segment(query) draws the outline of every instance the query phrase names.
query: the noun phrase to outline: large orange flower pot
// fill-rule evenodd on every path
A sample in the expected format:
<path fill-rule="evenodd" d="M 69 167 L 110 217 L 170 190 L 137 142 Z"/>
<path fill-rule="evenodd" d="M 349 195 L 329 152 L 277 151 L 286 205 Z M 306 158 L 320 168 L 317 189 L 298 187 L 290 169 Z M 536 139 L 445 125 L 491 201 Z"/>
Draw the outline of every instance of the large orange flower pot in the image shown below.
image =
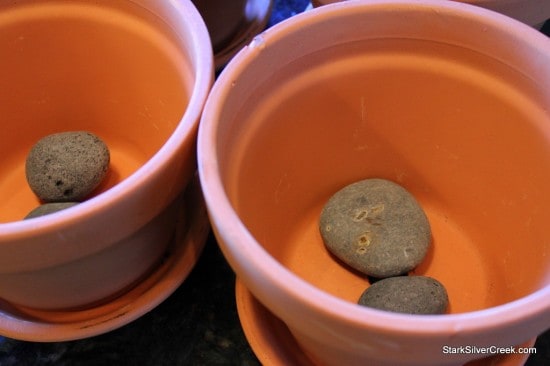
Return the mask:
<path fill-rule="evenodd" d="M 444 352 L 445 346 L 508 347 L 528 341 L 550 326 L 550 245 L 546 228 L 550 219 L 550 91 L 550 41 L 534 29 L 508 17 L 481 8 L 455 2 L 374 0 L 344 2 L 314 9 L 262 33 L 228 65 L 209 96 L 199 131 L 199 172 L 211 219 L 222 250 L 243 284 L 268 311 L 285 323 L 302 351 L 317 365 L 458 365 L 489 355 L 485 353 Z M 368 279 L 344 266 L 326 251 L 318 230 L 318 218 L 324 204 L 335 191 L 352 182 L 375 177 L 396 181 L 411 192 L 425 210 L 431 223 L 433 242 L 427 257 L 414 273 L 438 278 L 447 288 L 450 299 L 449 313 L 441 316 L 414 316 L 373 310 L 355 304 L 361 293 L 369 284 Z"/>

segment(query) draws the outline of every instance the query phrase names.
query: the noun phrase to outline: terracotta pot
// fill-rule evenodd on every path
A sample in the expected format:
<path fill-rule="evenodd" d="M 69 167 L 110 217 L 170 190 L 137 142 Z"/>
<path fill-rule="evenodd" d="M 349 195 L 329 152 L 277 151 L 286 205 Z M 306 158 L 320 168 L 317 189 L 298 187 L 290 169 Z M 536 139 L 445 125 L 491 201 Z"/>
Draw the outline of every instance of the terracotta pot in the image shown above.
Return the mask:
<path fill-rule="evenodd" d="M 311 0 L 311 5 L 312 3 L 313 7 L 317 7 L 330 4 L 339 2 L 343 1 L 347 1 L 345 0 Z"/>
<path fill-rule="evenodd" d="M 263 30 L 268 22 L 272 6 L 272 0 L 235 0 L 231 1 L 223 0 L 193 0 L 204 20 L 209 31 L 215 56 L 216 69 L 221 69 L 241 48 L 251 41 L 253 37 Z"/>
<path fill-rule="evenodd" d="M 376 0 L 365 2 L 345 2 L 312 10 L 264 32 L 234 58 L 219 77 L 207 102 L 200 126 L 198 150 L 200 176 L 213 227 L 224 254 L 240 280 L 267 309 L 285 323 L 303 351 L 318 365 L 459 365 L 485 355 L 473 353 L 445 353 L 445 346 L 509 347 L 532 339 L 550 325 L 550 249 L 546 229 L 549 219 L 550 142 L 549 123 L 550 41 L 534 29 L 497 13 L 457 2 Z M 317 227 L 321 208 L 332 194 L 349 183 L 374 176 L 395 181 L 411 192 L 428 214 L 434 239 L 427 258 L 413 273 L 433 276 L 446 286 L 450 299 L 449 314 L 438 316 L 414 316 L 380 311 L 355 305 L 369 281 L 333 258 L 325 249 Z"/>
<path fill-rule="evenodd" d="M 492 10 L 493 10 L 514 18 L 539 29 L 540 29 L 545 21 L 550 18 L 550 2 L 546 0 L 452 0 L 479 6 Z M 312 4 L 316 7 L 346 0 L 312 0 Z"/>
<path fill-rule="evenodd" d="M 52 1 L 4 2 L 0 7 L 0 67 L 1 73 L 0 100 L 3 119 L 0 147 L 2 158 L 0 196 L 0 293 L 4 304 L 42 309 L 62 309 L 91 306 L 120 294 L 141 280 L 159 264 L 174 234 L 180 205 L 179 196 L 195 175 L 195 146 L 198 121 L 213 79 L 213 59 L 207 30 L 200 15 L 189 1 Z M 31 146 L 41 138 L 51 133 L 87 129 L 102 138 L 111 150 L 111 163 L 108 178 L 90 199 L 73 208 L 43 217 L 22 221 L 23 217 L 40 203 L 27 185 L 24 170 L 26 156 Z"/>

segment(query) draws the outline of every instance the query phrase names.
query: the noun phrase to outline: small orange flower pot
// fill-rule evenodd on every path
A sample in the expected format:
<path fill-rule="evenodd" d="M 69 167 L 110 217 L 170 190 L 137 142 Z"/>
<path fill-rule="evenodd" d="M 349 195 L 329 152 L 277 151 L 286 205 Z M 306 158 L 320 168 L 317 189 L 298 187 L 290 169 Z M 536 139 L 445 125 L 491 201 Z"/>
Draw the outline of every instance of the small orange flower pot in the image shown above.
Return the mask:
<path fill-rule="evenodd" d="M 0 136 L 1 176 L 0 193 L 0 295 L 2 302 L 0 325 L 3 333 L 13 337 L 24 336 L 17 332 L 40 316 L 25 317 L 26 309 L 55 311 L 95 306 L 119 295 L 141 281 L 159 265 L 173 237 L 182 208 L 180 196 L 193 179 L 195 172 L 195 142 L 199 118 L 213 79 L 213 58 L 207 30 L 198 12 L 190 2 L 124 1 L 52 1 L 3 2 L 0 6 L 0 103 L 3 121 Z M 23 222 L 23 217 L 40 203 L 27 184 L 25 177 L 25 160 L 31 146 L 41 138 L 52 133 L 85 130 L 97 135 L 107 143 L 111 153 L 111 162 L 107 178 L 90 199 L 70 209 Z"/>

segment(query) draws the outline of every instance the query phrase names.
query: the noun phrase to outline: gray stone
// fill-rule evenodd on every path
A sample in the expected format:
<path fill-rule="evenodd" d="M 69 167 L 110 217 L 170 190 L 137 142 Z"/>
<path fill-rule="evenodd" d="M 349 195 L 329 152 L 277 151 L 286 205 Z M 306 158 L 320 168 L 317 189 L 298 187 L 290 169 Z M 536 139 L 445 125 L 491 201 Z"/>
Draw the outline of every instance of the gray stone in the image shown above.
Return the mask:
<path fill-rule="evenodd" d="M 366 275 L 378 278 L 384 278 L 404 274 L 416 267 L 424 258 L 431 242 L 431 229 L 425 213 L 412 195 L 399 185 L 384 179 L 367 179 L 346 186 L 331 197 L 322 210 L 319 225 L 321 235 L 328 250 L 343 262 Z"/>
<path fill-rule="evenodd" d="M 39 206 L 31 211 L 26 215 L 24 219 L 29 219 L 33 218 L 47 215 L 56 212 L 72 207 L 79 204 L 78 202 L 55 202 L 53 203 L 46 203 Z"/>
<path fill-rule="evenodd" d="M 98 137 L 91 133 L 83 131 L 67 132 L 54 134 L 44 137 L 33 146 L 26 160 L 26 177 L 31 188 L 38 197 L 45 202 L 61 202 L 80 201 L 86 198 L 101 182 L 105 176 L 109 165 L 110 155 L 107 145 Z"/>
<path fill-rule="evenodd" d="M 423 276 L 401 276 L 383 279 L 376 282 L 366 289 L 357 302 L 361 305 L 387 311 L 411 314 L 441 314 L 445 313 L 449 303 L 447 292 L 443 285 L 438 281 L 432 278 Z"/>

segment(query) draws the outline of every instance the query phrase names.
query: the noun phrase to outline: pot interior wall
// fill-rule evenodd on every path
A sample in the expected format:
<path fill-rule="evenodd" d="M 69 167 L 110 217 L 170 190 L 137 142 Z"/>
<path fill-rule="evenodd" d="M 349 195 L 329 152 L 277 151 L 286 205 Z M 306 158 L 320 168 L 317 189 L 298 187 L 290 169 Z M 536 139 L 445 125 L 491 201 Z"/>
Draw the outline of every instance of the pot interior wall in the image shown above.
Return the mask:
<path fill-rule="evenodd" d="M 128 1 L 112 1 L 98 4 L 94 1 L 29 1 L 0 5 L 0 105 L 3 120 L 0 136 L 0 155 L 2 159 L 0 170 L 0 223 L 19 220 L 40 203 L 27 186 L 24 171 L 25 158 L 31 146 L 41 138 L 51 133 L 80 130 L 88 130 L 103 138 L 111 150 L 111 164 L 110 175 L 98 192 L 113 186 L 135 171 L 157 152 L 174 130 L 184 113 L 192 85 L 190 66 L 170 35 L 170 28 L 150 12 Z"/>
<path fill-rule="evenodd" d="M 236 84 L 233 94 L 245 93 L 248 97 L 227 109 L 232 120 L 226 124 L 234 132 L 219 145 L 227 191 L 244 224 L 269 253 L 300 277 L 336 296 L 355 302 L 368 285 L 366 278 L 344 266 L 327 252 L 318 231 L 318 218 L 325 201 L 338 189 L 357 180 L 376 177 L 392 180 L 402 185 L 414 195 L 427 213 L 432 228 L 433 244 L 426 259 L 413 273 L 434 276 L 445 285 L 449 293 L 452 313 L 466 312 L 502 304 L 526 295 L 550 282 L 549 259 L 550 246 L 546 228 L 550 219 L 548 185 L 550 178 L 550 118 L 543 107 L 550 105 L 547 96 L 535 81 L 492 58 L 461 47 L 412 39 L 387 39 L 352 42 L 318 51 L 281 67 L 260 85 Z"/>

